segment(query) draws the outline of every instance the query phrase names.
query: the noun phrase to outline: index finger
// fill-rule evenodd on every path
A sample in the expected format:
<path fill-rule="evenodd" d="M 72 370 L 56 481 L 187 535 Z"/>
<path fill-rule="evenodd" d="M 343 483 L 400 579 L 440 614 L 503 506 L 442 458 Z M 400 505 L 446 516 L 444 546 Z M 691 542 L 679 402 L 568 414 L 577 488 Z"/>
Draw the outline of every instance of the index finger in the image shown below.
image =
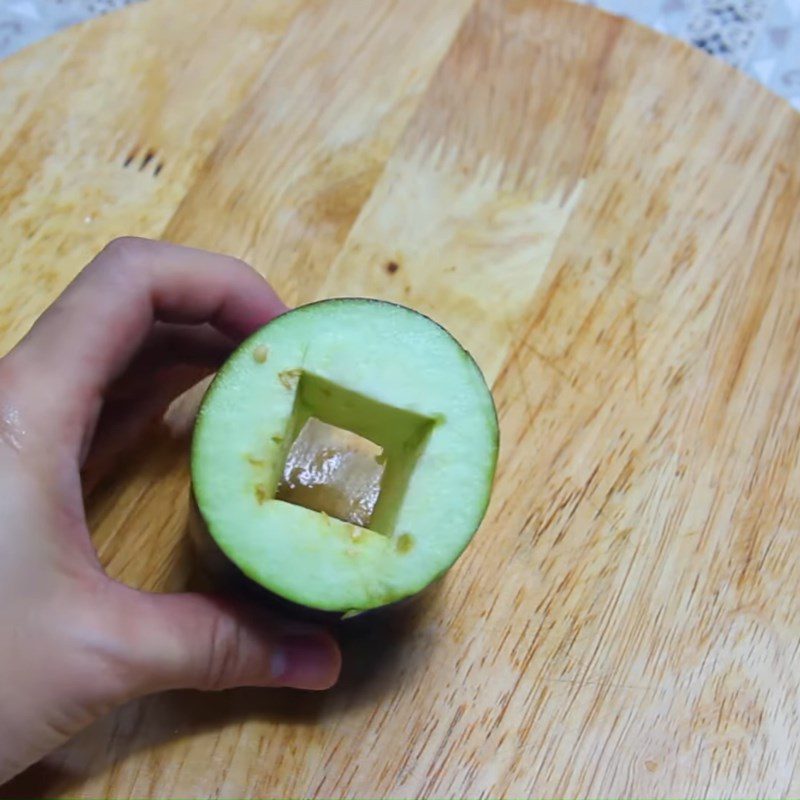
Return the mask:
<path fill-rule="evenodd" d="M 78 451 L 87 428 L 93 426 L 106 386 L 124 370 L 156 320 L 186 323 L 208 323 L 238 341 L 286 310 L 267 282 L 256 271 L 238 259 L 163 242 L 132 238 L 114 240 L 82 271 L 7 357 L 15 388 L 24 394 L 25 408 L 33 409 L 37 425 L 45 422 L 52 435 L 53 425 Z"/>

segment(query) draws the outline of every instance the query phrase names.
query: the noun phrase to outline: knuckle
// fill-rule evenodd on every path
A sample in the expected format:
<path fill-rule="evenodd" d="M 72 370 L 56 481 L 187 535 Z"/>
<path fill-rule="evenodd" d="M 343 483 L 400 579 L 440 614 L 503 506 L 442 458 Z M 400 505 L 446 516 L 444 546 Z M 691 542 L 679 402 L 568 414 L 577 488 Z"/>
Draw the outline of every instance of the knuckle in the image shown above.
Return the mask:
<path fill-rule="evenodd" d="M 109 282 L 114 286 L 125 289 L 141 283 L 146 277 L 147 268 L 154 258 L 153 248 L 157 243 L 147 239 L 131 236 L 124 236 L 111 240 L 87 267 L 78 279 L 78 283 L 89 281 Z"/>
<path fill-rule="evenodd" d="M 237 625 L 231 620 L 224 617 L 219 617 L 211 624 L 207 651 L 207 659 L 202 682 L 202 688 L 208 690 L 218 690 L 226 688 L 231 685 L 232 680 L 236 674 L 240 651 L 240 633 Z"/>
<path fill-rule="evenodd" d="M 120 622 L 114 597 L 117 590 L 100 569 L 90 563 L 79 569 L 74 578 L 74 600 L 65 608 L 63 623 L 58 626 L 75 646 L 65 645 L 65 650 L 73 649 L 78 660 L 77 669 L 85 674 L 88 668 L 95 678 L 87 691 L 91 691 L 97 699 L 107 704 L 116 704 L 125 701 L 138 692 L 141 669 L 138 655 L 125 633 L 125 624 Z M 98 598 L 103 598 L 105 602 L 98 602 Z"/>
<path fill-rule="evenodd" d="M 151 255 L 153 242 L 143 238 L 131 236 L 122 236 L 114 239 L 107 244 L 97 259 L 97 263 L 104 267 L 116 267 L 120 265 L 127 266 L 141 264 L 143 260 Z"/>
<path fill-rule="evenodd" d="M 231 269 L 236 269 L 242 271 L 253 272 L 254 268 L 246 261 L 236 256 L 226 255 L 223 257 Z"/>

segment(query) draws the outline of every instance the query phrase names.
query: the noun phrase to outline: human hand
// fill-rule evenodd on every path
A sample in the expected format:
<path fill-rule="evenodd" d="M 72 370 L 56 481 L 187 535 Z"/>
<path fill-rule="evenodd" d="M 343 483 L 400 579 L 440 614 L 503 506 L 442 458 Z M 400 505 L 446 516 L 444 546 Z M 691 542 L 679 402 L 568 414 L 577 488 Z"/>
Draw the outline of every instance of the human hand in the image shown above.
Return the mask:
<path fill-rule="evenodd" d="M 267 283 L 251 268 L 235 259 L 139 238 L 113 241 L 74 281 L 13 350 L 0 361 L 0 725 L 0 783 L 15 775 L 112 707 L 133 697 L 170 688 L 222 689 L 242 685 L 324 689 L 335 683 L 340 667 L 339 647 L 323 631 L 264 621 L 257 611 L 224 599 L 198 594 L 150 595 L 115 582 L 103 572 L 89 538 L 82 496 L 81 469 L 89 455 L 102 461 L 132 439 L 179 394 L 220 363 L 236 343 L 285 309 Z"/>

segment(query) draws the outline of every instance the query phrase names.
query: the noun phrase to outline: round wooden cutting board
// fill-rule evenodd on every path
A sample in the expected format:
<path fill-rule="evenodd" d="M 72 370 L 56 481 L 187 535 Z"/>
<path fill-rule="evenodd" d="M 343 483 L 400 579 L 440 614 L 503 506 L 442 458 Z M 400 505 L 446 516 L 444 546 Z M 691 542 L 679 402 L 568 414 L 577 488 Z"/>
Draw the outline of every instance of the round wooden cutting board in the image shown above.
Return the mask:
<path fill-rule="evenodd" d="M 371 295 L 405 302 L 441 320 L 475 355 L 493 388 L 501 421 L 502 449 L 493 501 L 479 535 L 441 587 L 402 618 L 345 636 L 346 670 L 340 687 L 323 695 L 257 690 L 159 695 L 110 715 L 11 786 L 18 795 L 205 797 L 614 796 L 774 796 L 800 793 L 800 245 L 800 115 L 748 78 L 698 52 L 620 19 L 558 0 L 268 0 L 150 0 L 43 42 L 0 65 L 0 335 L 8 348 L 89 258 L 110 238 L 123 234 L 159 237 L 242 256 L 260 269 L 292 304 L 332 295 Z M 188 481 L 185 438 L 160 433 L 91 495 L 88 509 L 98 549 L 111 574 L 140 588 L 183 589 L 193 568 L 185 533 Z"/>

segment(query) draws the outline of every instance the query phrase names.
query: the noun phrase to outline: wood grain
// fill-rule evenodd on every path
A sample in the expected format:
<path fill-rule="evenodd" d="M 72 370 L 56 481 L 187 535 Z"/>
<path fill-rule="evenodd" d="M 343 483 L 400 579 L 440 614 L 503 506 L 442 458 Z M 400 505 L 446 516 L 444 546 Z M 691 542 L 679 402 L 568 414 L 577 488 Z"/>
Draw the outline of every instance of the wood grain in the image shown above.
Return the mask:
<path fill-rule="evenodd" d="M 784 102 L 717 61 L 620 19 L 556 0 L 421 0 L 337 3 L 151 0 L 38 45 L 0 65 L 2 339 L 8 347 L 104 240 L 124 232 L 168 238 L 249 258 L 293 301 L 361 293 L 406 302 L 440 319 L 473 351 L 493 385 L 502 429 L 501 462 L 490 512 L 475 541 L 447 579 L 403 616 L 346 634 L 343 684 L 324 696 L 244 690 L 214 695 L 175 693 L 134 703 L 103 720 L 17 782 L 18 793 L 75 796 L 787 796 L 799 793 L 800 665 L 800 119 Z M 112 575 L 160 592 L 185 586 L 193 571 L 185 533 L 188 479 L 184 433 L 174 426 L 152 439 L 92 496 L 89 511 L 98 550 Z"/>

